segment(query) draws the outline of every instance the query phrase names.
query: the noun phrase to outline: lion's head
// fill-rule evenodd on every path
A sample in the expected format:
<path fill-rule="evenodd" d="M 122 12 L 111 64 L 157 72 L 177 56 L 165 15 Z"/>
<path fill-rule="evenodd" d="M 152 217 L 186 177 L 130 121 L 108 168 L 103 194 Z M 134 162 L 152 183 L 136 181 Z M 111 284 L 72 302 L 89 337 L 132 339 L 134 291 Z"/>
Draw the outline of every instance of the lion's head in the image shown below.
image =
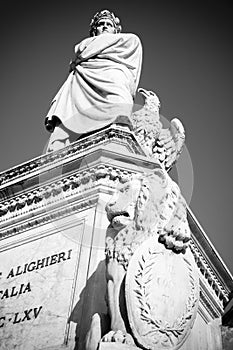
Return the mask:
<path fill-rule="evenodd" d="M 179 187 L 168 175 L 165 170 L 159 168 L 150 174 L 135 175 L 128 181 L 120 186 L 107 205 L 106 210 L 108 218 L 113 228 L 119 232 L 116 236 L 115 241 L 120 239 L 126 241 L 129 246 L 134 242 L 143 240 L 152 235 L 159 235 L 159 241 L 164 244 L 167 248 L 177 252 L 184 251 L 187 247 L 187 243 L 191 237 L 186 215 L 186 205 L 185 201 L 181 195 Z M 127 231 L 127 238 L 125 233 Z"/>

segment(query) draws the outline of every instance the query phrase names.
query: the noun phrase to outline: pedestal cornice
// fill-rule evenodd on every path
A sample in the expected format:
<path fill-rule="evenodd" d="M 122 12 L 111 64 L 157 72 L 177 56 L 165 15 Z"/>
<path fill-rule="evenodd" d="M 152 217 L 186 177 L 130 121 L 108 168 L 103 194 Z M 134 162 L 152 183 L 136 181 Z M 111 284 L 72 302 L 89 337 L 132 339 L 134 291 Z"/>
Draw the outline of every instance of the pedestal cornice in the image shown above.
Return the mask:
<path fill-rule="evenodd" d="M 87 136 L 58 151 L 45 154 L 0 173 L 0 185 L 1 197 L 5 196 L 4 195 L 3 189 L 17 182 L 19 183 L 30 177 L 33 177 L 52 168 L 59 166 L 62 162 L 63 166 L 73 160 L 73 158 L 85 153 L 89 150 L 94 148 L 97 146 L 104 146 L 110 142 L 120 145 L 124 145 L 128 150 L 129 152 L 140 155 L 146 155 L 137 141 L 135 136 L 127 127 L 123 127 L 112 125 L 111 126 L 92 135 Z"/>

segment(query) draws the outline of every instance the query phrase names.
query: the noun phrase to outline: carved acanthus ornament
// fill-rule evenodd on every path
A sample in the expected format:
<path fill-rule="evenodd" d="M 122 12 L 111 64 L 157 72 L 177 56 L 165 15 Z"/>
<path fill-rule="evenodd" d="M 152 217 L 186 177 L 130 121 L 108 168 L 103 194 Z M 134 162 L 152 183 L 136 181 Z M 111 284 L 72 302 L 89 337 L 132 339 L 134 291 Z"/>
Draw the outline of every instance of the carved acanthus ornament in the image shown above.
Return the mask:
<path fill-rule="evenodd" d="M 85 210 L 95 206 L 98 200 L 98 197 L 94 196 L 96 197 L 87 198 L 86 200 L 83 200 L 78 203 L 71 205 L 70 204 L 58 210 L 52 210 L 47 213 L 46 211 L 43 215 L 44 216 L 39 216 L 35 218 L 33 217 L 23 222 L 19 222 L 18 224 L 14 224 L 9 228 L 0 230 L 0 240 L 8 237 L 13 236 L 36 227 L 39 226 L 44 225 L 53 221 L 64 217 L 72 213 L 77 212 L 81 210 Z"/>
<path fill-rule="evenodd" d="M 8 201 L 2 201 L 0 204 L 0 226 L 3 225 L 14 217 L 18 216 L 33 210 L 38 210 L 43 207 L 49 208 L 53 204 L 59 201 L 63 201 L 76 194 L 81 193 L 100 184 L 106 184 L 114 189 L 117 184 L 126 182 L 131 177 L 132 173 L 123 169 L 119 169 L 111 166 L 102 164 L 95 167 L 90 167 L 83 171 L 75 173 L 51 183 L 37 188 L 32 191 L 24 192 L 24 194 L 14 197 Z"/>
<path fill-rule="evenodd" d="M 208 287 L 212 292 L 215 298 L 215 300 L 218 300 L 219 307 L 218 308 L 218 313 L 215 312 L 214 316 L 219 318 L 219 316 L 223 311 L 224 306 L 228 300 L 228 293 L 226 289 L 224 287 L 222 283 L 217 277 L 213 270 L 207 261 L 204 257 L 200 250 L 193 240 L 190 243 L 190 248 L 194 257 L 195 261 L 200 272 L 200 274 Z M 203 299 L 204 297 L 204 293 L 202 293 Z"/>

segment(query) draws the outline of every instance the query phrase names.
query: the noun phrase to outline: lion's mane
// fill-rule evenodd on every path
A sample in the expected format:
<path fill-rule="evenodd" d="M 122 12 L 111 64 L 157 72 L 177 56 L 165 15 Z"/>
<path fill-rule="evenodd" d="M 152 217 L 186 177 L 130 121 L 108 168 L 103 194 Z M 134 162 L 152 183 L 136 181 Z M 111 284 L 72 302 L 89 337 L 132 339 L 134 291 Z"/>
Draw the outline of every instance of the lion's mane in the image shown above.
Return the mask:
<path fill-rule="evenodd" d="M 151 174 L 141 175 L 138 179 L 141 183 L 140 188 L 135 207 L 134 219 L 129 224 L 114 235 L 112 232 L 114 229 L 110 227 L 111 234 L 107 235 L 106 242 L 106 255 L 107 259 L 116 259 L 127 268 L 128 263 L 130 258 L 139 245 L 143 243 L 143 241 L 152 236 L 156 239 L 168 249 L 170 249 L 177 253 L 185 252 L 190 238 L 190 230 L 187 220 L 186 203 L 184 199 L 181 195 L 179 187 L 169 176 L 163 169 L 158 169 Z"/>

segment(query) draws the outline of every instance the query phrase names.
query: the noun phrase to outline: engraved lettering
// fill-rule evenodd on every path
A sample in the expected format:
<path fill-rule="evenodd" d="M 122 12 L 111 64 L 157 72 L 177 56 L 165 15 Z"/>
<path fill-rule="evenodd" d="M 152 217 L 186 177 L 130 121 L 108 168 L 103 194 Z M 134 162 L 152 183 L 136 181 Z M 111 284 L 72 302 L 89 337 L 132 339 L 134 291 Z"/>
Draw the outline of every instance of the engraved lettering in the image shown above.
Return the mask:
<path fill-rule="evenodd" d="M 27 285 L 23 284 L 20 284 L 20 286 L 14 286 L 10 288 L 8 288 L 4 290 L 0 290 L 1 295 L 2 293 L 1 300 L 17 296 L 21 294 L 23 294 L 27 292 L 31 292 L 31 289 L 30 282 L 28 282 Z"/>
<path fill-rule="evenodd" d="M 19 312 L 15 313 L 15 318 L 14 316 L 13 324 L 20 323 L 21 322 L 21 318 L 18 319 Z"/>
<path fill-rule="evenodd" d="M 69 249 L 69 250 L 65 252 L 63 251 L 59 253 L 51 255 L 51 256 L 44 257 L 35 261 L 33 261 L 29 262 L 24 265 L 11 268 L 7 276 L 7 279 L 22 275 L 23 274 L 47 267 L 54 264 L 63 262 L 67 260 L 71 259 L 71 255 L 72 249 Z"/>
<path fill-rule="evenodd" d="M 1 298 L 2 299 L 10 297 L 9 296 L 9 294 L 8 289 L 6 289 L 3 294 Z M 1 292 L 2 294 L 2 291 Z"/>
<path fill-rule="evenodd" d="M 46 260 L 45 268 L 46 267 L 48 266 L 50 257 L 47 257 Z"/>
<path fill-rule="evenodd" d="M 22 289 L 23 291 L 24 284 L 21 284 L 19 292 L 19 294 L 22 294 Z"/>
<path fill-rule="evenodd" d="M 37 264 L 36 269 L 43 268 L 44 266 L 45 258 L 42 259 L 37 261 Z"/>
<path fill-rule="evenodd" d="M 71 254 L 72 250 L 71 248 L 68 252 L 68 256 L 67 260 L 71 258 Z"/>
<path fill-rule="evenodd" d="M 24 315 L 25 313 L 24 319 L 23 317 L 22 322 L 24 322 L 26 320 L 30 320 L 31 318 L 29 316 L 30 312 L 31 314 L 32 309 L 28 309 L 30 310 L 24 310 Z"/>
<path fill-rule="evenodd" d="M 35 270 L 36 266 L 36 264 L 34 261 L 32 262 L 28 265 L 27 271 L 30 272 L 34 270 Z"/>
<path fill-rule="evenodd" d="M 26 263 L 24 267 L 24 269 L 23 273 L 26 273 L 27 271 L 28 263 Z"/>
<path fill-rule="evenodd" d="M 18 276 L 22 274 L 23 272 L 24 271 L 20 271 L 21 266 L 17 266 L 16 274 L 14 275 Z"/>
<path fill-rule="evenodd" d="M 58 260 L 58 264 L 62 258 L 63 262 L 64 261 L 66 260 L 65 256 L 65 252 L 61 252 L 60 254 L 59 252 Z"/>
<path fill-rule="evenodd" d="M 41 306 L 37 307 L 36 307 L 29 309 L 27 309 L 22 312 L 15 312 L 12 316 L 7 319 L 6 316 L 4 316 L 0 317 L 0 328 L 4 327 L 5 326 L 10 323 L 13 319 L 13 325 L 21 323 L 25 321 L 29 321 L 33 319 L 37 319 L 40 314 L 43 307 Z"/>
<path fill-rule="evenodd" d="M 40 308 L 34 308 L 34 318 L 36 319 L 38 316 L 42 308 L 42 306 L 38 307 Z"/>
<path fill-rule="evenodd" d="M 18 295 L 18 291 L 15 292 L 16 286 L 15 286 L 13 287 L 12 288 L 12 289 L 10 297 L 17 296 Z M 21 286 L 22 286 L 22 285 L 21 284 Z"/>
<path fill-rule="evenodd" d="M 55 254 L 51 256 L 51 260 L 50 265 L 58 263 L 57 262 L 56 257 L 57 259 L 57 254 Z"/>
<path fill-rule="evenodd" d="M 7 279 L 10 277 L 14 277 L 14 269 L 12 268 L 9 273 L 7 277 Z"/>
<path fill-rule="evenodd" d="M 31 292 L 31 288 L 30 283 L 29 281 L 28 284 L 26 286 L 24 291 L 23 292 L 23 293 L 30 292 Z"/>

